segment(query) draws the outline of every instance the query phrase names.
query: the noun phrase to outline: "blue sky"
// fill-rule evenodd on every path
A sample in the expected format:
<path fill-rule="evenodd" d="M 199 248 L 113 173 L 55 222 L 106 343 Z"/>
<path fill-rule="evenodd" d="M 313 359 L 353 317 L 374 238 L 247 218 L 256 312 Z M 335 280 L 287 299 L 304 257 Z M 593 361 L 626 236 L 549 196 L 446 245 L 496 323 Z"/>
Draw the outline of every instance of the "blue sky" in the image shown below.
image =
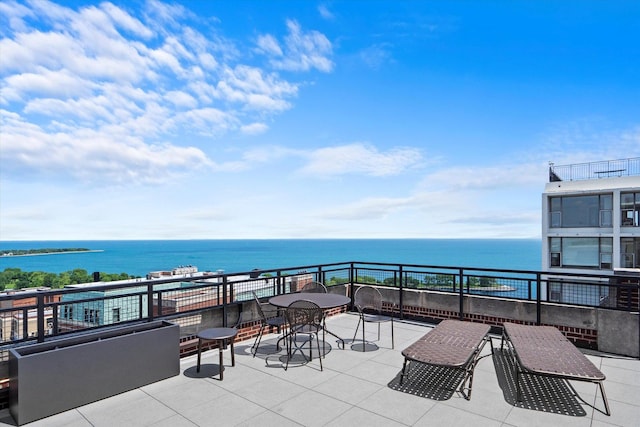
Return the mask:
<path fill-rule="evenodd" d="M 1 240 L 266 238 L 539 238 L 541 194 L 548 176 L 548 161 L 561 164 L 640 157 L 640 1 L 214 1 L 14 2 L 0 2 L 0 236 Z"/>

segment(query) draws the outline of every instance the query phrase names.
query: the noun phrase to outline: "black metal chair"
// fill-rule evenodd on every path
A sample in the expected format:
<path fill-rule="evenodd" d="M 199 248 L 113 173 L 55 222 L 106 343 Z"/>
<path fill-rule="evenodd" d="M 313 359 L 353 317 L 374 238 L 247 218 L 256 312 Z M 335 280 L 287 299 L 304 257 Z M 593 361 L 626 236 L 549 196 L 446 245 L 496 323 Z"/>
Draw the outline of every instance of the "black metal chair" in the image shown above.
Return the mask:
<path fill-rule="evenodd" d="M 311 293 L 327 293 L 327 289 L 325 285 L 321 283 L 316 281 L 312 281 L 305 284 L 303 286 L 299 291 L 300 292 Z"/>
<path fill-rule="evenodd" d="M 322 361 L 322 351 L 320 350 L 319 333 L 322 328 L 323 311 L 318 305 L 313 302 L 304 300 L 298 300 L 290 304 L 285 312 L 286 317 L 289 328 L 287 343 L 287 361 L 284 370 L 288 369 L 289 362 L 297 351 L 307 360 L 303 350 L 304 344 L 309 343 L 309 356 L 308 361 L 312 361 L 312 344 L 314 336 L 317 344 L 321 372 L 323 370 Z M 304 343 L 299 346 L 296 344 L 299 335 L 306 335 Z"/>
<path fill-rule="evenodd" d="M 354 297 L 354 303 L 359 315 L 358 325 L 354 334 L 353 341 L 355 341 L 356 336 L 362 322 L 362 351 L 365 351 L 365 323 L 377 323 L 378 327 L 378 342 L 380 339 L 380 324 L 390 322 L 391 328 L 392 350 L 394 346 L 393 317 L 384 315 L 382 309 L 382 296 L 379 290 L 373 287 L 367 286 L 361 286 L 356 291 Z"/>
<path fill-rule="evenodd" d="M 286 319 L 284 315 L 282 315 L 276 310 L 274 315 L 266 315 L 263 305 L 273 307 L 266 303 L 261 303 L 255 291 L 252 291 L 256 304 L 261 323 L 261 327 L 258 335 L 256 338 L 252 347 L 252 353 L 254 358 L 256 356 L 265 328 L 277 328 L 278 333 L 280 333 L 282 328 L 286 323 Z M 276 345 L 277 350 L 279 350 L 278 341 Z"/>

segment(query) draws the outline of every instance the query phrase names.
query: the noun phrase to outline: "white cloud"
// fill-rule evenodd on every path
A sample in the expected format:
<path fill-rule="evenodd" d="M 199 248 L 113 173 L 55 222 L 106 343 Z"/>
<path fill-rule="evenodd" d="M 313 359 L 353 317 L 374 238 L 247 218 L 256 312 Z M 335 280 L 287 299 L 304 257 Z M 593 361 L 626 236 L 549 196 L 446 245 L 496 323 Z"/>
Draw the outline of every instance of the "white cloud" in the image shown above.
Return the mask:
<path fill-rule="evenodd" d="M 374 45 L 365 49 L 360 52 L 360 57 L 367 66 L 374 69 L 378 69 L 384 64 L 391 60 L 391 55 L 388 49 L 388 47 L 380 45 Z"/>
<path fill-rule="evenodd" d="M 335 17 L 331 11 L 329 9 L 327 5 L 323 4 L 322 4 L 318 6 L 318 11 L 320 15 L 323 19 L 329 20 L 333 20 Z"/>
<path fill-rule="evenodd" d="M 207 166 L 211 163 L 200 149 L 189 147 L 180 147 L 169 144 L 144 144 L 139 137 L 113 134 L 112 136 L 89 129 L 72 130 L 68 132 L 48 133 L 35 124 L 25 123 L 14 113 L 0 110 L 3 124 L 3 135 L 11 144 L 3 144 L 2 154 L 3 158 L 13 158 L 15 162 L 7 163 L 3 173 L 9 176 L 19 175 L 24 179 L 25 177 L 21 171 L 30 170 L 34 171 L 34 177 L 51 174 L 79 179 L 86 183 L 99 183 L 96 179 L 117 183 L 154 183 L 165 182 L 172 177 L 192 169 Z"/>
<path fill-rule="evenodd" d="M 165 94 L 165 97 L 177 107 L 190 108 L 196 108 L 198 105 L 198 101 L 190 94 L 184 91 L 177 90 L 175 91 L 170 91 Z"/>
<path fill-rule="evenodd" d="M 272 35 L 263 35 L 258 38 L 258 43 L 259 51 L 270 56 L 270 61 L 274 68 L 291 71 L 308 71 L 312 69 L 316 69 L 322 72 L 332 72 L 334 64 L 330 58 L 332 55 L 332 45 L 325 35 L 317 31 L 312 31 L 304 32 L 299 23 L 293 20 L 287 20 L 288 33 L 284 42 L 285 46 L 283 50 Z"/>
<path fill-rule="evenodd" d="M 261 134 L 267 131 L 269 126 L 264 123 L 255 122 L 257 123 L 253 123 L 241 126 L 240 131 L 241 129 L 241 132 L 247 135 L 256 135 Z"/>
<path fill-rule="evenodd" d="M 267 34 L 268 35 L 263 35 L 259 36 L 257 40 L 258 50 L 260 52 L 271 55 L 280 57 L 283 56 L 283 52 L 275 37 L 271 35 Z"/>
<path fill-rule="evenodd" d="M 385 176 L 398 174 L 407 169 L 415 167 L 421 162 L 422 156 L 419 149 L 411 148 L 397 148 L 384 152 L 379 152 L 375 147 L 359 143 L 349 144 L 349 145 L 321 148 L 307 154 L 309 163 L 299 170 L 303 173 L 319 176 L 328 176 L 346 174 L 363 174 L 373 176 Z"/>
<path fill-rule="evenodd" d="M 3 125 L 0 134 L 3 145 L 0 161 L 11 165 L 12 173 L 46 172 L 52 175 L 82 177 L 85 182 L 120 182 L 124 175 L 140 182 L 161 182 L 169 177 L 204 165 L 221 170 L 239 170 L 245 167 L 242 162 L 227 161 L 217 164 L 199 148 L 166 143 L 179 135 L 181 142 L 204 136 L 218 138 L 229 133 L 255 135 L 268 131 L 267 119 L 292 107 L 291 100 L 298 95 L 299 82 L 285 80 L 275 69 L 263 69 L 251 64 L 252 57 L 208 27 L 206 35 L 199 31 L 201 20 L 183 7 L 153 0 L 146 3 L 144 13 L 138 15 L 107 2 L 75 9 L 50 2 L 34 2 L 23 5 L 12 1 L 1 3 L 0 12 L 8 19 L 15 19 L 14 25 L 2 31 L 0 73 L 2 89 Z M 330 53 L 330 44 L 323 35 L 315 31 L 305 33 L 299 25 L 286 24 L 291 34 L 286 43 L 289 54 L 308 64 L 297 69 L 323 68 L 321 56 Z M 275 54 L 276 40 L 265 35 L 263 46 Z M 167 171 L 162 171 L 161 164 L 167 164 Z"/>

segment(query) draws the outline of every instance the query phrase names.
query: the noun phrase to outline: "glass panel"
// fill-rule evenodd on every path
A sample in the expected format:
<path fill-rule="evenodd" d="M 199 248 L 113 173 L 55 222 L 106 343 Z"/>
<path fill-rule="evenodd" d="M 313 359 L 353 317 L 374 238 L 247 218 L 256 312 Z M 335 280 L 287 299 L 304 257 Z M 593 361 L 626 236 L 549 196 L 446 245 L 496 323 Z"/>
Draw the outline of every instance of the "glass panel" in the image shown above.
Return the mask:
<path fill-rule="evenodd" d="M 621 196 L 621 207 L 624 208 L 632 208 L 634 203 L 634 193 L 622 193 Z"/>
<path fill-rule="evenodd" d="M 624 209 L 626 210 L 622 210 L 622 226 L 633 226 L 634 224 L 634 211 L 630 209 Z"/>
<path fill-rule="evenodd" d="M 562 244 L 563 248 L 562 255 L 562 260 L 563 266 L 588 267 L 598 268 L 600 251 L 599 244 L 599 238 L 564 238 Z"/>
<path fill-rule="evenodd" d="M 561 227 L 561 221 L 562 215 L 561 217 L 561 212 L 557 211 L 559 212 L 550 212 L 550 227 Z"/>
<path fill-rule="evenodd" d="M 561 244 L 561 238 L 555 237 L 551 238 L 550 239 L 550 252 L 561 252 L 562 247 Z"/>
<path fill-rule="evenodd" d="M 609 195 L 601 195 L 600 198 L 600 208 L 604 210 L 610 210 L 613 208 L 612 195 L 608 194 Z"/>
<path fill-rule="evenodd" d="M 554 197 L 550 198 L 550 210 L 553 211 L 560 211 L 561 209 L 561 198 L 559 197 Z"/>
<path fill-rule="evenodd" d="M 600 269 L 610 269 L 613 267 L 612 263 L 613 257 L 612 252 L 613 254 L 613 238 L 600 238 Z"/>
<path fill-rule="evenodd" d="M 611 210 L 602 210 L 600 213 L 600 226 L 603 227 L 612 227 L 612 218 L 613 214 Z"/>
<path fill-rule="evenodd" d="M 563 227 L 599 227 L 599 196 L 595 195 L 595 196 L 564 197 L 562 201 L 562 215 Z"/>

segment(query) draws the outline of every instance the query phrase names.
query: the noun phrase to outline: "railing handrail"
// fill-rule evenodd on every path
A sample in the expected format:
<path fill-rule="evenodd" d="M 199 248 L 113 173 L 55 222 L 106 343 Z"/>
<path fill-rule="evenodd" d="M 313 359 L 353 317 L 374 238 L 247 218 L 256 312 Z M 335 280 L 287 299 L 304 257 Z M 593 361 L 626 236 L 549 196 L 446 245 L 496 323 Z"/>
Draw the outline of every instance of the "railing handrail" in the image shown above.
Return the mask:
<path fill-rule="evenodd" d="M 635 158 L 590 162 L 556 166 L 551 162 L 549 166 L 549 182 L 566 181 L 572 181 L 604 178 L 609 177 L 636 176 L 640 176 L 640 157 Z"/>
<path fill-rule="evenodd" d="M 477 267 L 465 267 L 354 261 L 261 270 L 256 278 L 256 271 L 233 273 L 218 273 L 185 277 L 174 277 L 158 279 L 140 279 L 124 283 L 97 283 L 92 286 L 45 290 L 2 296 L 0 300 L 34 299 L 33 303 L 0 308 L 0 321 L 5 322 L 7 318 L 22 320 L 20 339 L 2 343 L 11 345 L 33 341 L 44 341 L 46 337 L 47 321 L 44 316 L 51 316 L 55 331 L 50 334 L 54 336 L 66 334 L 59 327 L 64 306 L 75 306 L 79 312 L 95 303 L 102 303 L 103 319 L 111 301 L 125 298 L 136 299 L 139 312 L 137 317 L 118 321 L 117 324 L 174 317 L 178 314 L 187 316 L 193 313 L 214 307 L 222 307 L 226 312 L 227 306 L 249 300 L 240 298 L 251 289 L 268 289 L 270 295 L 289 292 L 293 280 L 309 275 L 314 279 L 327 283 L 335 278 L 335 284 L 348 284 L 367 285 L 358 279 L 373 275 L 377 286 L 395 286 L 400 290 L 409 289 L 441 290 L 450 285 L 452 289 L 444 291 L 460 295 L 460 315 L 463 315 L 463 298 L 469 294 L 493 292 L 478 279 L 489 279 L 498 283 L 502 281 L 511 281 L 526 288 L 526 297 L 516 296 L 506 298 L 536 302 L 539 320 L 541 303 L 551 301 L 548 294 L 545 300 L 541 298 L 541 287 L 552 282 L 567 287 L 580 285 L 624 289 L 635 289 L 640 294 L 640 274 L 635 276 L 541 271 L 500 269 Z M 197 297 L 199 291 L 209 291 L 206 295 L 216 304 L 206 305 L 207 300 L 177 313 L 164 314 L 163 308 L 170 308 L 172 301 L 175 305 L 180 297 Z M 27 335 L 27 324 L 30 313 L 36 313 L 37 333 L 35 337 Z M 611 281 L 612 277 L 632 277 L 636 284 L 617 284 Z M 451 276 L 451 283 L 446 286 L 430 281 L 441 276 Z M 64 295 L 76 295 L 85 292 L 87 297 L 64 300 Z M 79 329 L 84 330 L 113 326 L 113 324 L 100 324 Z M 630 306 L 615 309 L 629 311 L 639 311 L 640 307 Z M 130 291 L 108 295 L 99 295 L 100 292 L 124 290 Z M 400 315 L 402 316 L 403 292 L 400 292 Z M 175 287 L 164 287 L 172 282 L 180 285 Z M 92 322 L 77 320 L 79 325 Z M 180 286 L 185 282 L 192 282 L 190 286 Z M 583 304 L 587 306 L 610 308 L 597 305 Z M 65 325 L 73 319 L 65 319 Z M 177 297 L 171 301 L 172 293 Z M 214 282 L 205 280 L 218 279 Z"/>

